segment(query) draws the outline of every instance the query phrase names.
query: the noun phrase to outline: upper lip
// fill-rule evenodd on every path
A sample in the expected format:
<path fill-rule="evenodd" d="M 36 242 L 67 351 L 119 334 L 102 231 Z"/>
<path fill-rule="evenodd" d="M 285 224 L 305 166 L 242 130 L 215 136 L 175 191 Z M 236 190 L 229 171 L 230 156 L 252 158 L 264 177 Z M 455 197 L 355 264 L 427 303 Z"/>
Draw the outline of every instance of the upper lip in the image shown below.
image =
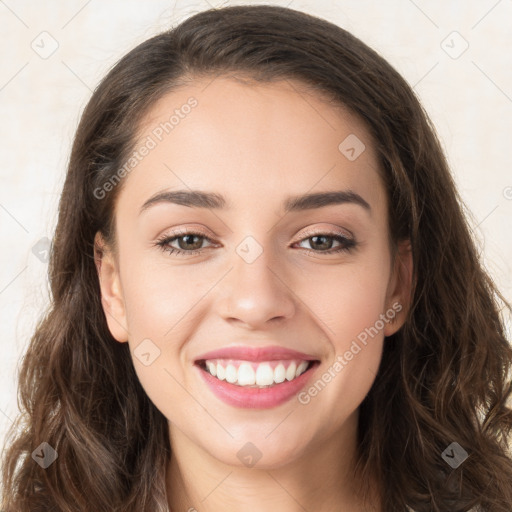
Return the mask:
<path fill-rule="evenodd" d="M 294 350 L 288 349 L 281 346 L 266 346 L 262 347 L 240 346 L 231 346 L 207 352 L 196 358 L 195 362 L 212 359 L 231 359 L 251 361 L 267 361 L 280 360 L 297 359 L 311 361 L 317 361 L 316 357 Z"/>

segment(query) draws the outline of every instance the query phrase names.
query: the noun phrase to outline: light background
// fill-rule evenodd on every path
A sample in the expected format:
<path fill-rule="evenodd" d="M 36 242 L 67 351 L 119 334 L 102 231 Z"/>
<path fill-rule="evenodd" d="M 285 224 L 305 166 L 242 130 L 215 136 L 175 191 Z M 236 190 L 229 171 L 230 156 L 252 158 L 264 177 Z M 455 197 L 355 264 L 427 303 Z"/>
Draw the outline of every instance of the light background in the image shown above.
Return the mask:
<path fill-rule="evenodd" d="M 512 0 L 404 0 L 378 1 L 346 0 L 291 0 L 259 2 L 164 0 L 76 0 L 70 1 L 0 0 L 0 32 L 2 36 L 0 78 L 0 139 L 2 146 L 0 172 L 0 431 L 0 447 L 8 426 L 17 413 L 15 371 L 30 336 L 48 301 L 44 237 L 51 239 L 56 222 L 58 201 L 73 136 L 82 110 L 98 82 L 119 58 L 143 40 L 176 24 L 193 13 L 221 5 L 265 3 L 286 6 L 325 18 L 349 30 L 383 55 L 413 86 L 437 128 L 463 199 L 473 214 L 470 221 L 482 252 L 482 259 L 507 299 L 512 301 L 512 239 L 510 235 L 512 210 L 512 30 Z"/>

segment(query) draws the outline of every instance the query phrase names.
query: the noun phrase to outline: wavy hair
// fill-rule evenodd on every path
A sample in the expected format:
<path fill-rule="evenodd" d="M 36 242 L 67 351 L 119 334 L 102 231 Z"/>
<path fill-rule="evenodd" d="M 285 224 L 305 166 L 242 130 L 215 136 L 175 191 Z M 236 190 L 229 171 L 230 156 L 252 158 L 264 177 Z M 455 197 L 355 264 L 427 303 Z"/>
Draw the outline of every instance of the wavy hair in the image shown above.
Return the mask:
<path fill-rule="evenodd" d="M 361 117 L 373 136 L 389 201 L 389 232 L 395 248 L 400 240 L 411 240 L 414 267 L 412 300 L 404 326 L 386 340 L 381 365 L 371 390 L 360 407 L 356 474 L 362 487 L 371 475 L 378 481 L 385 512 L 403 511 L 408 507 L 417 512 L 465 511 L 510 512 L 512 501 L 512 463 L 510 449 L 512 412 L 510 408 L 512 349 L 505 333 L 503 314 L 512 311 L 482 265 L 461 201 L 433 126 L 410 86 L 388 62 L 354 36 L 331 22 L 288 8 L 257 5 L 212 9 L 195 14 L 173 28 L 143 42 L 123 57 L 98 85 L 84 111 L 76 133 L 59 206 L 59 214 L 49 262 L 51 298 L 47 313 L 40 319 L 18 371 L 20 413 L 9 433 L 3 458 L 3 512 L 108 510 L 125 512 L 168 511 L 164 474 L 171 454 L 166 418 L 151 402 L 138 381 L 127 345 L 116 343 L 107 328 L 94 259 L 94 237 L 98 231 L 112 241 L 115 200 L 123 182 L 100 199 L 94 191 L 112 179 L 132 151 L 143 116 L 159 98 L 199 77 L 233 75 L 267 83 L 284 79 L 297 80 Z M 469 457 L 455 470 L 444 461 L 441 453 L 454 441 L 467 450 Z M 44 470 L 31 455 L 45 441 L 58 452 L 58 460 Z"/>

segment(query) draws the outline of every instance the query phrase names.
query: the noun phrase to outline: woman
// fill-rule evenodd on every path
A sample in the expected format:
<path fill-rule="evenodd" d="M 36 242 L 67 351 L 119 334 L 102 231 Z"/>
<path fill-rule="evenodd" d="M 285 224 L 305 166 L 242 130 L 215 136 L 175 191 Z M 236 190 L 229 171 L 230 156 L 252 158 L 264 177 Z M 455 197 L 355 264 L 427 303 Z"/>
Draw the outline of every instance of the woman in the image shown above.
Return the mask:
<path fill-rule="evenodd" d="M 328 22 L 291 9 L 268 6 L 246 6 L 204 11 L 133 49 L 107 75 L 89 101 L 77 131 L 62 196 L 50 264 L 52 304 L 32 339 L 20 373 L 21 418 L 4 460 L 4 510 L 228 511 L 232 510 L 399 511 L 509 511 L 512 500 L 512 463 L 508 449 L 512 419 L 510 407 L 512 355 L 499 310 L 504 300 L 481 265 L 461 209 L 461 203 L 433 128 L 410 87 L 385 60 L 349 33 Z"/>

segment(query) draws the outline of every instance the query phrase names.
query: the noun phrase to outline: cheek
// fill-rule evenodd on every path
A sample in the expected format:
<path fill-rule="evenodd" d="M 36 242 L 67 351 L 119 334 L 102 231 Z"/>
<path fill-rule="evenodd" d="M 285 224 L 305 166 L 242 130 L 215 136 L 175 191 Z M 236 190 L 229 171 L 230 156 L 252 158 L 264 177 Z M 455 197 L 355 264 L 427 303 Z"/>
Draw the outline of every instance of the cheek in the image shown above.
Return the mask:
<path fill-rule="evenodd" d="M 214 276 L 202 278 L 200 273 L 191 267 L 167 264 L 163 261 L 155 264 L 150 258 L 127 258 L 122 278 L 124 298 L 129 329 L 132 336 L 146 336 L 153 335 L 160 339 L 170 336 L 181 319 L 188 316 L 199 299 L 215 281 Z"/>
<path fill-rule="evenodd" d="M 333 423 L 330 428 L 335 428 L 345 421 L 350 414 L 356 410 L 372 386 L 380 364 L 384 340 L 382 315 L 386 313 L 386 297 L 389 275 L 389 259 L 374 251 L 350 266 L 342 267 L 327 276 L 318 275 L 316 279 L 310 279 L 307 298 L 326 337 L 326 342 L 329 346 L 329 359 L 311 384 L 299 397 L 299 402 L 309 407 L 312 415 L 320 415 L 323 407 L 330 407 L 333 412 Z M 304 287 L 302 294 L 307 293 Z"/>
<path fill-rule="evenodd" d="M 173 415 L 177 409 L 183 420 L 190 412 L 192 422 L 193 416 L 192 411 L 186 412 L 190 405 L 190 395 L 184 391 L 183 384 L 187 379 L 186 369 L 182 363 L 183 347 L 187 341 L 194 318 L 194 306 L 205 292 L 207 283 L 202 283 L 189 272 L 179 271 L 178 267 L 155 265 L 149 261 L 134 256 L 125 260 L 124 265 L 123 289 L 129 334 L 129 342 L 134 367 L 141 385 L 152 402 L 168 419 L 175 420 Z"/>
<path fill-rule="evenodd" d="M 296 317 L 291 322 L 304 322 L 305 316 L 309 316 L 332 341 L 336 350 L 343 350 L 346 342 L 374 324 L 384 310 L 387 287 L 389 276 L 388 259 L 385 255 L 385 246 L 367 249 L 359 255 L 338 265 L 315 263 L 306 260 L 299 273 L 287 270 L 286 280 L 292 291 L 290 299 L 296 302 Z M 147 338 L 162 341 L 170 337 L 175 338 L 198 312 L 202 311 L 205 305 L 215 299 L 215 292 L 211 289 L 225 270 L 207 263 L 202 264 L 171 261 L 172 256 L 159 255 L 156 259 L 154 253 L 140 251 L 140 253 L 126 251 L 121 267 L 121 274 L 128 326 L 133 342 Z M 203 302 L 206 295 L 210 296 Z"/>
<path fill-rule="evenodd" d="M 388 258 L 366 255 L 348 264 L 335 267 L 327 267 L 305 275 L 297 282 L 297 286 L 300 290 L 298 294 L 316 315 L 326 334 L 332 341 L 336 349 L 342 349 L 348 340 L 355 337 L 362 331 L 374 325 L 386 308 L 386 298 L 389 276 Z"/>

